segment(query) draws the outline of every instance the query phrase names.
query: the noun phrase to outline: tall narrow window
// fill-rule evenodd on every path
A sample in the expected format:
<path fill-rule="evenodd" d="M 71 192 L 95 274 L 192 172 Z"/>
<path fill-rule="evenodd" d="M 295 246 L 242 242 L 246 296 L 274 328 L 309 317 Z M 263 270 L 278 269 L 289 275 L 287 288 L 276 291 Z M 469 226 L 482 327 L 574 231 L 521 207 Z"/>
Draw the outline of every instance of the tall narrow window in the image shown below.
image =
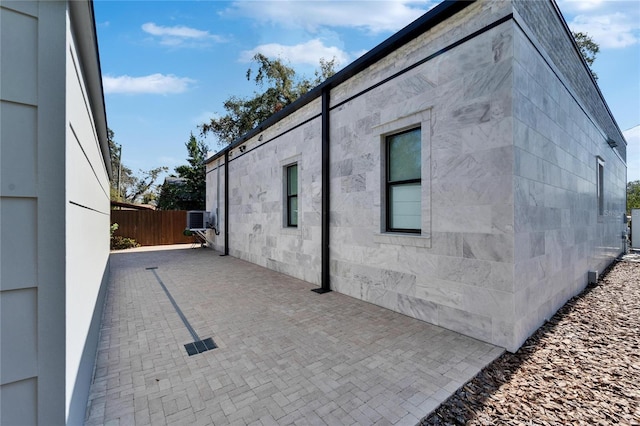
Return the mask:
<path fill-rule="evenodd" d="M 604 194 L 603 190 L 604 178 L 604 160 L 599 157 L 597 159 L 597 194 L 598 216 L 602 217 L 604 214 Z"/>
<path fill-rule="evenodd" d="M 386 231 L 397 232 L 420 233 L 421 229 L 421 130 L 419 128 L 386 137 Z"/>
<path fill-rule="evenodd" d="M 286 167 L 286 190 L 287 194 L 286 199 L 286 222 L 288 227 L 298 227 L 298 173 L 297 164 L 293 164 Z"/>

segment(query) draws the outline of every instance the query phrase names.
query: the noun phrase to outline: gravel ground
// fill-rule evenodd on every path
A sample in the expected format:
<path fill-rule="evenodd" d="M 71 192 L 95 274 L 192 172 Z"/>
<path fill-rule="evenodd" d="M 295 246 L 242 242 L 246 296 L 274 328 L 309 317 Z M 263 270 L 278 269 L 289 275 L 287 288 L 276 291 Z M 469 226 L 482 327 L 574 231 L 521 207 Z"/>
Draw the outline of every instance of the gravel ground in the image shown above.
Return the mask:
<path fill-rule="evenodd" d="M 637 255 L 631 255 L 616 263 L 601 276 L 597 284 L 587 287 L 583 293 L 573 298 L 533 335 L 524 344 L 516 354 L 506 353 L 488 366 L 429 415 L 421 421 L 421 425 L 467 424 L 472 425 L 504 424 L 509 425 L 563 425 L 570 424 L 603 425 L 615 424 L 640 425 L 640 263 Z"/>

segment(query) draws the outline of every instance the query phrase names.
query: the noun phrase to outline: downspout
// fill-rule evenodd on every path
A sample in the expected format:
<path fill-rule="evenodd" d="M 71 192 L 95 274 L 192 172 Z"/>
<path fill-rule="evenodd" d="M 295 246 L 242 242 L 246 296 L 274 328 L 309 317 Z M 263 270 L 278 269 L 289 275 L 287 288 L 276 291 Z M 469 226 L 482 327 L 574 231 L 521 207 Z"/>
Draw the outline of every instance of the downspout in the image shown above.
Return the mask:
<path fill-rule="evenodd" d="M 228 148 L 225 152 L 225 192 L 224 196 L 225 202 L 224 237 L 224 253 L 222 256 L 229 256 L 229 152 Z"/>
<path fill-rule="evenodd" d="M 215 215 L 216 219 L 215 228 L 215 235 L 220 235 L 220 229 L 219 225 L 220 219 L 219 214 L 220 214 L 219 210 L 220 202 L 220 161 L 218 158 L 217 162 L 216 173 L 216 192 Z"/>
<path fill-rule="evenodd" d="M 311 290 L 317 293 L 323 294 L 331 291 L 330 284 L 330 235 L 329 231 L 330 221 L 330 87 L 325 87 L 322 91 L 322 131 L 322 164 L 322 208 L 321 225 L 322 229 L 321 242 L 321 287 Z"/>

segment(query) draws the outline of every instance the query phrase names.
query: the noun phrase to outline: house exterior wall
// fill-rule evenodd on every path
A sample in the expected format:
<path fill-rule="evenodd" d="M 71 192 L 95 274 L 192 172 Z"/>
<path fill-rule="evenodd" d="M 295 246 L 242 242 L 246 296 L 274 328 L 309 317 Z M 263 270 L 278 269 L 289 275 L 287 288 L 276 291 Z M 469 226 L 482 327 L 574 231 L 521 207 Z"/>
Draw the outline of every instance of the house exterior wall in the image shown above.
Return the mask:
<path fill-rule="evenodd" d="M 573 45 L 571 38 L 567 37 L 562 28 L 566 25 L 558 19 L 555 4 L 550 1 L 534 2 L 526 0 L 512 0 L 516 16 L 530 38 L 535 40 L 536 48 L 543 53 L 547 61 L 553 64 L 554 71 L 561 76 L 565 85 L 571 88 L 572 96 L 581 101 L 580 106 L 588 116 L 590 120 L 597 124 L 599 129 L 618 144 L 615 149 L 626 162 L 626 143 L 622 134 L 610 112 L 606 103 L 602 102 L 601 93 L 588 74 L 585 67 L 579 65 L 582 61 Z"/>
<path fill-rule="evenodd" d="M 65 7 L 60 3 L 4 2 L 0 3 L 0 99 L 1 149 L 0 216 L 2 231 L 0 235 L 1 287 L 0 300 L 1 354 L 0 423 L 5 424 L 34 424 L 46 418 L 53 423 L 64 423 L 64 301 L 64 130 L 64 91 Z"/>
<path fill-rule="evenodd" d="M 82 57 L 77 38 L 88 37 L 85 31 L 90 33 L 92 20 L 80 19 L 80 13 L 73 14 L 74 10 L 70 10 L 66 35 L 67 44 L 66 55 L 66 165 L 65 189 L 66 207 L 66 368 L 66 403 L 68 424 L 82 424 L 92 377 L 108 272 L 109 253 L 110 197 L 108 165 L 103 156 L 99 135 L 101 130 L 94 115 L 95 103 L 102 103 L 102 98 L 93 100 L 88 90 L 90 84 L 96 84 L 86 76 L 90 71 L 87 65 L 90 61 L 97 61 L 97 54 Z M 88 8 L 88 4 L 79 3 L 72 6 Z M 76 17 L 75 25 L 70 25 Z"/>
<path fill-rule="evenodd" d="M 237 151 L 231 154 L 229 165 L 229 254 L 260 265 L 316 284 L 320 284 L 320 229 L 321 165 L 319 161 L 321 144 L 320 135 L 319 101 L 314 101 L 276 125 L 266 130 L 262 135 L 263 141 L 269 141 L 267 150 L 257 138 L 247 143 L 244 153 Z M 224 158 L 207 166 L 207 209 L 218 213 L 219 229 L 224 229 Z M 286 165 L 298 163 L 299 189 L 299 224 L 297 228 L 286 227 L 283 212 L 285 190 L 283 182 Z M 224 251 L 223 234 L 216 237 L 209 231 L 216 249 Z"/>
<path fill-rule="evenodd" d="M 514 32 L 514 127 L 515 277 L 514 285 L 516 321 L 514 329 L 514 341 L 521 344 L 528 335 L 556 312 L 568 299 L 577 294 L 587 285 L 587 271 L 594 270 L 602 272 L 625 248 L 623 239 L 626 186 L 625 144 L 613 119 L 605 114 L 606 106 L 599 100 L 596 86 L 584 84 L 590 82 L 589 71 L 583 66 L 575 49 L 571 49 L 571 40 L 565 37 L 562 23 L 552 11 L 552 4 L 547 2 L 514 2 L 519 25 Z M 604 162 L 604 215 L 598 215 L 597 185 L 598 157 Z M 608 137 L 621 142 L 613 150 L 607 143 Z M 546 17 L 544 27 L 537 21 L 541 15 Z M 546 50 L 552 39 L 555 47 L 553 51 Z"/>
<path fill-rule="evenodd" d="M 513 206 L 511 184 L 512 163 L 511 110 L 512 23 L 506 22 L 484 32 L 332 111 L 332 170 L 331 285 L 335 290 L 437 325 L 507 347 L 502 324 L 512 321 L 508 308 L 513 302 Z M 422 232 L 420 236 L 401 235 L 383 232 L 385 210 L 383 141 L 385 136 L 419 124 L 422 130 Z M 378 63 L 378 67 L 362 72 L 353 84 L 361 87 L 369 81 L 388 76 L 399 68 L 428 57 L 476 31 L 486 27 L 509 13 L 509 8 L 492 7 L 486 3 L 477 2 Z M 348 83 L 331 94 L 337 103 L 357 90 Z"/>
<path fill-rule="evenodd" d="M 330 286 L 334 290 L 515 351 L 545 318 L 586 285 L 587 270 L 604 268 L 620 251 L 626 165 L 604 140 L 576 99 L 560 90 L 569 81 L 545 68 L 543 56 L 522 33 L 527 22 L 509 1 L 480 1 L 472 4 L 330 89 L 329 135 L 330 139 Z M 319 284 L 321 217 L 321 107 L 318 99 L 229 150 L 229 254 Z M 385 233 L 385 136 L 416 127 L 421 128 L 421 234 Z M 300 197 L 310 197 L 300 205 L 300 227 L 294 232 L 284 226 L 284 164 L 299 158 Z M 620 216 L 607 216 L 598 223 L 596 197 L 596 154 L 606 161 L 605 181 L 607 209 L 620 209 Z M 225 194 L 217 175 L 223 176 L 225 156 L 217 155 L 208 165 L 208 205 Z M 547 118 L 545 104 L 551 99 L 572 116 L 553 126 Z M 522 192 L 532 186 L 544 193 L 543 206 L 534 205 Z M 224 233 L 209 236 L 215 248 L 224 249 Z M 535 131 L 547 138 L 533 147 L 529 135 Z M 541 176 L 528 175 L 539 167 Z M 548 94 L 537 85 L 556 91 Z"/>
<path fill-rule="evenodd" d="M 87 332 L 87 315 L 79 311 L 98 306 L 95 295 L 90 293 L 102 284 L 108 253 L 108 219 L 84 218 L 82 224 L 71 203 L 82 201 L 70 180 L 104 180 L 107 157 L 94 155 L 83 130 L 76 132 L 96 164 L 102 167 L 94 177 L 75 169 L 76 156 L 66 150 L 73 148 L 69 136 L 70 123 L 79 128 L 97 116 L 101 137 L 106 127 L 103 108 L 101 118 L 94 105 L 81 119 L 76 115 L 78 99 L 68 92 L 74 77 L 68 75 L 70 49 L 75 49 L 68 26 L 79 18 L 70 16 L 70 3 L 49 1 L 38 2 L 4 1 L 0 4 L 0 227 L 0 407 L 0 424 L 82 424 L 86 402 L 73 405 L 71 401 L 78 378 L 90 379 L 94 358 L 86 353 L 97 344 L 96 333 Z M 103 100 L 95 98 L 96 89 L 101 94 L 101 87 L 94 84 L 101 78 L 93 69 L 92 82 L 86 83 L 87 73 L 82 74 L 83 84 L 92 86 L 93 94 L 85 95 L 93 103 Z M 97 50 L 75 51 L 77 63 L 97 62 Z M 81 18 L 88 27 L 93 28 L 92 16 L 86 14 Z M 86 252 L 80 254 L 75 251 L 74 244 L 82 244 Z M 91 4 L 78 2 L 73 7 L 84 7 L 90 10 Z M 84 297 L 80 300 L 70 293 L 80 291 Z M 90 143 L 96 144 L 96 131 Z"/>

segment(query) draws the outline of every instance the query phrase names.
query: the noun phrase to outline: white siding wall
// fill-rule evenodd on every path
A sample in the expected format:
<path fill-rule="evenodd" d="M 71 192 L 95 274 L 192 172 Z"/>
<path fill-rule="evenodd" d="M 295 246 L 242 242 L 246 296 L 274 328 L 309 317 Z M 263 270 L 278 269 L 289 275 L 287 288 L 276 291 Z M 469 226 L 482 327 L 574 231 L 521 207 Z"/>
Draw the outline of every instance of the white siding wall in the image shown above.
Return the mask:
<path fill-rule="evenodd" d="M 95 332 L 89 337 L 100 286 L 104 281 L 108 257 L 109 202 L 106 169 L 98 146 L 92 115 L 86 104 L 87 96 L 83 80 L 87 76 L 75 71 L 79 62 L 70 30 L 68 3 L 64 1 L 3 1 L 0 5 L 0 371 L 0 424 L 82 424 L 87 391 L 94 361 L 90 346 L 96 347 Z M 88 4 L 83 2 L 85 9 L 85 28 L 93 28 Z M 97 52 L 89 52 L 88 61 L 97 60 Z"/>
<path fill-rule="evenodd" d="M 0 423 L 5 424 L 21 424 L 47 420 L 53 423 L 64 423 L 64 332 L 64 69 L 65 3 L 3 2 L 0 6 L 0 129 L 0 218 L 2 231 L 0 237 L 0 308 L 1 392 Z"/>
<path fill-rule="evenodd" d="M 66 161 L 68 165 L 66 177 L 66 357 L 66 398 L 67 416 L 74 415 L 69 409 L 84 411 L 90 383 L 95 352 L 91 350 L 97 340 L 97 330 L 94 317 L 102 308 L 101 290 L 106 281 L 109 253 L 110 200 L 108 175 L 101 151 L 83 72 L 73 33 L 68 25 L 67 32 L 66 81 L 66 123 Z"/>

